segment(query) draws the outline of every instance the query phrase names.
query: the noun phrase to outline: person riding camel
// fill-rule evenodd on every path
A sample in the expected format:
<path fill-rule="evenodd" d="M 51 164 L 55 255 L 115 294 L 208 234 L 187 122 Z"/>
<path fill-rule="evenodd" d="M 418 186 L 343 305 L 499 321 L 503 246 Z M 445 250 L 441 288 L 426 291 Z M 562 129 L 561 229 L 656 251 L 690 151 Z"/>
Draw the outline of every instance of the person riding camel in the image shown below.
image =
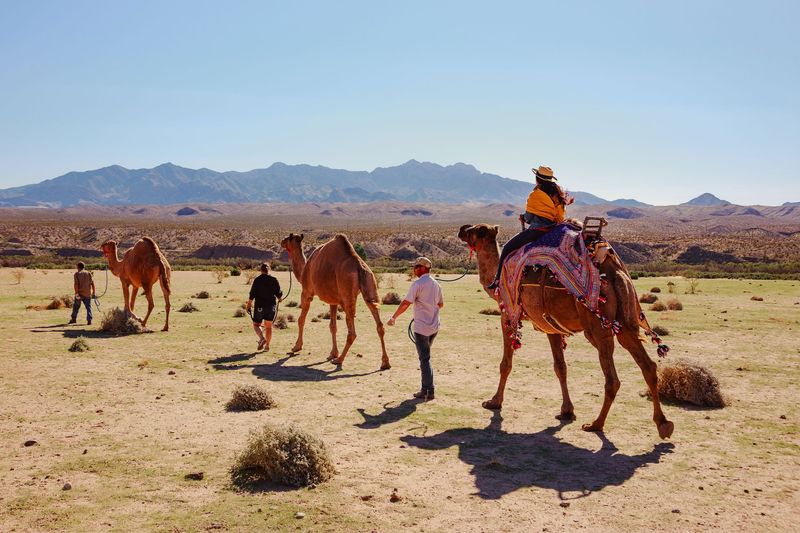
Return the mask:
<path fill-rule="evenodd" d="M 565 206 L 572 203 L 573 199 L 556 183 L 557 179 L 550 167 L 540 166 L 536 169 L 532 169 L 536 177 L 536 185 L 527 200 L 526 211 L 522 218 L 529 226 L 510 239 L 503 247 L 500 257 L 496 274 L 493 281 L 488 285 L 486 289 L 494 289 L 498 287 L 504 261 L 512 252 L 527 244 L 534 242 L 556 225 L 565 219 Z"/>

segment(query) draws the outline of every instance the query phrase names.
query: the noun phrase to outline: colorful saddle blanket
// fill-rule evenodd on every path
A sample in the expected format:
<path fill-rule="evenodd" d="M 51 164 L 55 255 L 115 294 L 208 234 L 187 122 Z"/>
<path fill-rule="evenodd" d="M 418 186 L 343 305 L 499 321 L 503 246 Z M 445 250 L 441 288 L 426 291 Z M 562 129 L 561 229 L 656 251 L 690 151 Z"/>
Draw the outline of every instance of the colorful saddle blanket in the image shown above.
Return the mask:
<path fill-rule="evenodd" d="M 569 224 L 563 223 L 556 226 L 538 240 L 523 247 L 509 255 L 502 270 L 498 291 L 502 310 L 508 319 L 511 332 L 517 332 L 523 311 L 520 300 L 520 282 L 527 267 L 541 268 L 546 267 L 566 289 L 580 302 L 594 312 L 598 309 L 601 281 L 599 269 L 595 266 L 579 231 Z"/>

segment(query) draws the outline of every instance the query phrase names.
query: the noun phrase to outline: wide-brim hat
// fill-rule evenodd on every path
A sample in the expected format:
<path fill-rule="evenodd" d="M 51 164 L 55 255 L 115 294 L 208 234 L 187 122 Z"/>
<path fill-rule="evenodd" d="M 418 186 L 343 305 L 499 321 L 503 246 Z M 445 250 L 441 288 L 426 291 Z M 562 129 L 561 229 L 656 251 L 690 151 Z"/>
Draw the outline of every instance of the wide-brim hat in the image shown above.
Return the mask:
<path fill-rule="evenodd" d="M 532 170 L 536 177 L 544 181 L 553 182 L 557 181 L 557 178 L 555 177 L 551 168 L 546 166 L 540 166 L 537 168 L 533 168 Z"/>
<path fill-rule="evenodd" d="M 419 257 L 412 262 L 412 266 L 421 266 L 425 267 L 429 269 L 433 266 L 431 260 L 426 257 Z"/>

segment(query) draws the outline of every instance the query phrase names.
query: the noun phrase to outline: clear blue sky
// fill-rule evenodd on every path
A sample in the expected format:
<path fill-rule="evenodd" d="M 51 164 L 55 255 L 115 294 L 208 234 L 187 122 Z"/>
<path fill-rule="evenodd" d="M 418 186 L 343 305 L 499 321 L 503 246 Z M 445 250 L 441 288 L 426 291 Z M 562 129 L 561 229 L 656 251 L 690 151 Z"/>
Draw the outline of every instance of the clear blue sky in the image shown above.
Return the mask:
<path fill-rule="evenodd" d="M 186 167 L 231 170 L 261 169 L 276 161 L 317 164 L 356 170 L 399 164 L 412 158 L 446 164 L 462 161 L 507 177 L 530 180 L 530 166 L 548 164 L 567 187 L 609 198 L 630 197 L 656 204 L 680 203 L 705 191 L 744 205 L 800 201 L 800 3 L 792 1 L 556 2 L 364 2 L 42 1 L 0 0 L 0 188 L 31 183 L 72 171 L 118 164 L 131 168 L 149 167 L 169 161 Z"/>

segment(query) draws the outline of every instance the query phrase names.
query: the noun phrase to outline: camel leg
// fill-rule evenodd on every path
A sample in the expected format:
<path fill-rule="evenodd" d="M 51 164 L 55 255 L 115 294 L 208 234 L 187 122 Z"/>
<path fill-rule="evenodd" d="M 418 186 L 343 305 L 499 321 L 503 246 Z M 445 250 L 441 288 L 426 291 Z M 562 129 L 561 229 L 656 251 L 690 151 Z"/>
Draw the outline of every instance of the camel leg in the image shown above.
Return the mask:
<path fill-rule="evenodd" d="M 617 337 L 621 345 L 628 351 L 629 351 L 640 368 L 650 391 L 652 397 L 653 407 L 653 419 L 658 429 L 659 435 L 662 439 L 669 438 L 673 432 L 674 428 L 674 424 L 666 418 L 662 411 L 659 396 L 657 382 L 657 366 L 648 355 L 641 341 L 638 337 L 638 332 L 634 332 L 629 330 L 624 330 Z"/>
<path fill-rule="evenodd" d="M 508 335 L 508 329 L 505 323 L 505 317 L 501 315 L 501 326 L 503 338 L 503 357 L 500 366 L 500 378 L 497 390 L 492 399 L 483 402 L 482 406 L 487 409 L 494 410 L 501 410 L 504 398 L 504 391 L 508 377 L 512 369 L 512 364 L 514 352 L 511 345 L 511 341 Z"/>
<path fill-rule="evenodd" d="M 604 401 L 600 412 L 595 421 L 590 424 L 584 424 L 581 428 L 585 431 L 602 432 L 608 413 L 618 391 L 620 386 L 620 382 L 616 373 L 613 359 L 614 343 L 614 338 L 610 329 L 601 328 L 599 322 L 590 329 L 585 330 L 585 335 L 590 342 L 597 348 L 601 367 L 605 377 L 604 392 Z"/>
<path fill-rule="evenodd" d="M 380 317 L 378 306 L 375 302 L 366 302 L 366 304 L 372 314 L 375 321 L 378 335 L 380 339 L 382 353 L 382 357 L 380 370 L 387 370 L 391 368 L 384 341 L 385 329 Z"/>
<path fill-rule="evenodd" d="M 169 318 L 171 306 L 170 303 L 170 290 L 166 286 L 164 281 L 160 276 L 159 279 L 160 284 L 164 298 L 165 304 L 165 310 L 166 316 L 165 323 L 161 331 L 169 331 Z"/>
<path fill-rule="evenodd" d="M 133 289 L 130 294 L 129 309 L 132 314 L 134 312 L 135 302 L 137 297 L 138 291 L 137 287 L 133 287 Z"/>
<path fill-rule="evenodd" d="M 142 322 L 142 326 L 145 327 L 151 313 L 154 308 L 154 302 L 152 294 L 152 286 L 149 290 L 145 290 L 145 293 L 144 293 L 148 303 L 148 309 L 144 319 Z"/>
<path fill-rule="evenodd" d="M 298 322 L 298 336 L 295 345 L 290 351 L 291 354 L 295 354 L 301 351 L 303 344 L 303 334 L 305 322 L 313 299 L 313 295 L 309 295 L 304 293 L 305 294 L 301 294 L 301 313 Z"/>
<path fill-rule="evenodd" d="M 355 327 L 355 301 L 345 306 L 346 325 L 347 325 L 348 332 L 345 345 L 343 350 L 336 362 L 338 365 L 342 365 L 350 348 L 357 337 Z"/>
<path fill-rule="evenodd" d="M 562 404 L 560 412 L 555 418 L 561 420 L 567 420 L 571 421 L 576 419 L 574 412 L 574 408 L 569 395 L 567 383 L 567 367 L 564 356 L 563 347 L 563 336 L 558 334 L 548 334 L 548 339 L 550 344 L 554 362 L 554 370 L 559 380 L 562 394 Z"/>
<path fill-rule="evenodd" d="M 328 357 L 328 361 L 337 359 L 339 355 L 336 336 L 337 334 L 337 318 L 338 304 L 331 304 L 329 314 L 330 312 L 330 318 L 329 327 L 332 339 L 332 348 Z"/>
<path fill-rule="evenodd" d="M 131 301 L 136 298 L 130 294 L 131 289 L 133 289 L 134 295 L 138 288 L 134 287 L 129 283 L 123 282 L 122 286 L 124 301 L 124 305 L 126 314 L 141 323 L 141 319 L 133 312 L 131 305 Z"/>

